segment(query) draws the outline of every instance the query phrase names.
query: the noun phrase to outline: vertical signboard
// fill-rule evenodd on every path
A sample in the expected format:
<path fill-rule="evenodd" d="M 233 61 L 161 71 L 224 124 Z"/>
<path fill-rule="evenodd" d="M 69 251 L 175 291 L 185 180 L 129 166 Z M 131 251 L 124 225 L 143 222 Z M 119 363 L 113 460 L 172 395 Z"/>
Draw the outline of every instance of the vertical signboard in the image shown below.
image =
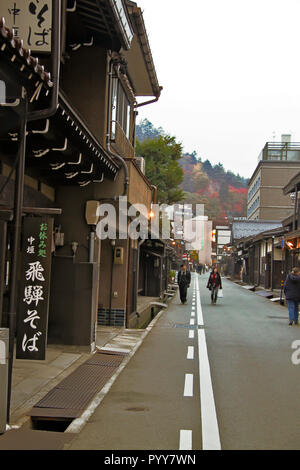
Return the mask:
<path fill-rule="evenodd" d="M 19 306 L 17 320 L 17 342 L 16 355 L 17 359 L 21 359 L 44 360 L 46 353 L 49 301 L 50 280 L 51 266 L 51 256 L 53 225 L 53 219 L 46 217 L 25 217 L 23 225 L 23 233 L 22 250 L 23 256 L 21 276 L 21 285 Z"/>
<path fill-rule="evenodd" d="M 5 18 L 6 24 L 13 32 L 15 38 L 22 39 L 25 48 L 29 49 L 33 52 L 51 52 L 51 37 L 52 15 L 52 0 L 1 0 L 1 14 L 0 16 Z"/>

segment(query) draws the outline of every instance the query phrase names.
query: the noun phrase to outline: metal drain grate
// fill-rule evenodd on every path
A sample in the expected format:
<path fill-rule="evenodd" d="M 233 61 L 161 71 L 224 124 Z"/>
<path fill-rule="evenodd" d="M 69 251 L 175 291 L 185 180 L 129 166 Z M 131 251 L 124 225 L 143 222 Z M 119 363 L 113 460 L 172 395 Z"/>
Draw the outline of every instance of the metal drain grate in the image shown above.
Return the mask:
<path fill-rule="evenodd" d="M 80 416 L 88 404 L 92 399 L 105 385 L 125 358 L 126 354 L 122 353 L 109 353 L 105 351 L 96 353 L 83 364 L 50 391 L 31 409 L 30 416 L 35 419 L 74 419 Z"/>

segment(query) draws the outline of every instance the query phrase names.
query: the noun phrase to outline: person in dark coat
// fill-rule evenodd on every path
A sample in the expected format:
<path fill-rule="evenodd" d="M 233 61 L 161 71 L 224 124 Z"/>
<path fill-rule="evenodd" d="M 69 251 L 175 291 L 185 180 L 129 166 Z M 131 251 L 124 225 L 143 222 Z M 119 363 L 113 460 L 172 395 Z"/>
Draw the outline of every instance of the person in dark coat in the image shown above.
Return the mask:
<path fill-rule="evenodd" d="M 187 269 L 186 265 L 182 264 L 178 273 L 178 277 L 177 280 L 179 288 L 180 294 L 180 299 L 183 305 L 186 302 L 187 298 L 187 290 L 190 285 L 191 279 L 191 275 L 189 271 L 187 271 Z"/>
<path fill-rule="evenodd" d="M 299 311 L 298 313 L 300 298 L 300 268 L 295 267 L 287 277 L 284 286 L 284 293 L 288 304 L 289 320 L 289 326 L 293 325 L 293 321 L 298 326 L 298 319 Z"/>
<path fill-rule="evenodd" d="M 218 267 L 214 267 L 209 277 L 207 287 L 211 292 L 211 300 L 212 304 L 216 304 L 219 289 L 222 289 L 222 284 L 221 277 L 218 271 Z"/>

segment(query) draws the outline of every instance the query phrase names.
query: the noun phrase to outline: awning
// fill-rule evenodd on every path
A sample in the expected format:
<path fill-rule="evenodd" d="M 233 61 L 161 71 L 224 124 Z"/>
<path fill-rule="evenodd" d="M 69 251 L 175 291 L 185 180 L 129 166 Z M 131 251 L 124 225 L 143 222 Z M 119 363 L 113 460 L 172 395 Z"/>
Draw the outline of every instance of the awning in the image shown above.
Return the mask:
<path fill-rule="evenodd" d="M 292 232 L 289 232 L 285 234 L 284 239 L 287 240 L 298 238 L 300 238 L 300 229 Z"/>
<path fill-rule="evenodd" d="M 53 184 L 77 184 L 85 186 L 92 182 L 100 183 L 106 178 L 114 180 L 119 169 L 118 165 L 114 161 L 91 132 L 83 120 L 70 104 L 66 96 L 60 91 L 58 109 L 55 115 L 49 119 L 28 123 L 28 129 L 26 147 L 26 169 L 37 169 L 49 180 L 53 179 Z M 7 139 L 0 141 L 0 147 L 7 153 L 16 154 L 18 146 L 17 140 L 18 136 L 16 131 L 8 134 Z"/>

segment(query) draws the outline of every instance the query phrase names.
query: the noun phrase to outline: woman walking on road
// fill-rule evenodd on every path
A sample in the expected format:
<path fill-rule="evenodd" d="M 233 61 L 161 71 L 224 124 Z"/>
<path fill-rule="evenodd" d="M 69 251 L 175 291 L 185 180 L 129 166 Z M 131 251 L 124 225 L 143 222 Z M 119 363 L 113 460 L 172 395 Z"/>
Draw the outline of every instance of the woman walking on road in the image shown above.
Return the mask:
<path fill-rule="evenodd" d="M 187 290 L 190 286 L 191 280 L 191 275 L 189 271 L 187 271 L 186 265 L 181 264 L 180 268 L 181 268 L 178 274 L 177 282 L 178 282 L 180 294 L 180 299 L 183 305 L 186 302 L 187 298 Z"/>
<path fill-rule="evenodd" d="M 286 299 L 288 304 L 289 320 L 289 326 L 293 325 L 293 321 L 298 326 L 298 317 L 299 313 L 298 313 L 300 298 L 300 268 L 294 267 L 291 272 L 287 277 L 284 286 L 284 291 Z"/>
<path fill-rule="evenodd" d="M 214 267 L 209 277 L 207 287 L 211 292 L 211 300 L 212 304 L 216 304 L 219 289 L 222 289 L 222 284 L 221 277 L 218 271 L 218 267 Z"/>

